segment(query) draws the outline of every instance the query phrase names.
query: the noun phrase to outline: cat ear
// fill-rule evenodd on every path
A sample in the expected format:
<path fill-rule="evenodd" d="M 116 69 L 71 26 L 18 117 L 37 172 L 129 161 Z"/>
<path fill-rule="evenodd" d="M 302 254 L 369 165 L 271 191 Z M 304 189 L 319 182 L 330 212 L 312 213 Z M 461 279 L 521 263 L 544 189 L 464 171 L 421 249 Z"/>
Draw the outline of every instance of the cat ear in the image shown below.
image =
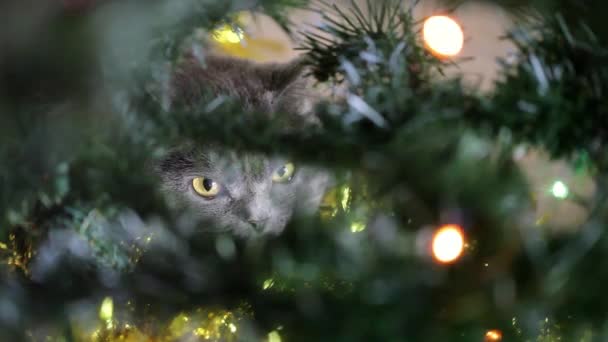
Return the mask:
<path fill-rule="evenodd" d="M 234 87 L 231 84 L 230 70 L 237 69 L 243 69 L 246 64 L 235 59 L 211 55 L 207 55 L 202 59 L 197 58 L 191 53 L 187 53 L 183 59 L 178 63 L 173 71 L 172 77 L 170 83 L 170 93 L 171 103 L 195 104 L 208 92 L 218 93 Z"/>
<path fill-rule="evenodd" d="M 268 91 L 279 92 L 285 89 L 291 85 L 299 81 L 302 81 L 304 76 L 304 72 L 306 68 L 306 56 L 300 56 L 287 63 L 281 64 L 268 64 L 259 66 L 258 72 L 263 84 Z"/>

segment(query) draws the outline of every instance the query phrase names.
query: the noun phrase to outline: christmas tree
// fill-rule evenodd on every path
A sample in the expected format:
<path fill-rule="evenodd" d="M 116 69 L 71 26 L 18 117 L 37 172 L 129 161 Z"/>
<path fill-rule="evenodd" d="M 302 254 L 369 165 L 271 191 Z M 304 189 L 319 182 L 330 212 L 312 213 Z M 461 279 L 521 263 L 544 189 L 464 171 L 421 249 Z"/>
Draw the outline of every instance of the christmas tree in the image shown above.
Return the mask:
<path fill-rule="evenodd" d="M 608 34 L 601 20 L 603 2 L 495 1 L 509 10 L 516 25 L 502 37 L 514 45 L 514 53 L 499 61 L 499 76 L 487 92 L 466 83 L 457 66 L 464 36 L 449 12 L 460 5 L 448 2 L 433 17 L 415 18 L 415 2 L 358 0 L 347 4 L 299 0 L 233 0 L 135 1 L 67 0 L 59 2 L 9 1 L 0 5 L 0 16 L 7 26 L 0 36 L 0 273 L 0 340 L 127 341 L 399 341 L 602 340 L 608 338 L 602 283 L 608 279 L 600 264 L 608 250 L 604 224 L 608 221 L 608 157 L 605 153 L 608 76 Z M 185 142 L 218 144 L 238 151 L 288 155 L 297 163 L 310 163 L 330 170 L 336 179 L 316 214 L 293 217 L 283 234 L 243 240 L 228 233 L 180 230 L 179 216 L 166 203 L 151 164 L 173 147 Z M 291 55 L 282 45 L 244 29 L 244 23 L 262 17 L 294 39 L 316 90 L 323 94 L 314 109 L 322 124 L 287 134 L 265 115 L 247 115 L 230 99 L 211 98 L 191 107 L 168 107 L 168 78 L 186 54 L 202 59 L 211 52 L 268 61 L 269 51 Z M 592 196 L 583 196 L 557 178 L 546 191 L 533 190 L 514 157 L 526 149 L 543 151 L 594 181 Z M 569 202 L 586 212 L 584 221 L 556 231 L 550 218 L 538 216 L 535 207 L 542 196 Z M 302 28 L 288 18 L 294 9 L 320 17 L 316 24 Z"/>

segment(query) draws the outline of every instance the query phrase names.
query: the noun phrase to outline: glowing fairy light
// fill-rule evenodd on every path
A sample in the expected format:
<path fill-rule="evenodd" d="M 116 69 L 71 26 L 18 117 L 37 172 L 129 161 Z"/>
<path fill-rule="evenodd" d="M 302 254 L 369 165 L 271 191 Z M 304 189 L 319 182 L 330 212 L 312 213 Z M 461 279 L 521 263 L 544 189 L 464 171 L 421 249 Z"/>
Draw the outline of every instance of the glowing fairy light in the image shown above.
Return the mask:
<path fill-rule="evenodd" d="M 242 30 L 236 27 L 229 25 L 224 25 L 216 29 L 212 33 L 213 39 L 220 43 L 227 44 L 225 43 L 233 44 L 240 43 L 243 39 L 243 34 Z"/>
<path fill-rule="evenodd" d="M 441 263 L 450 263 L 456 261 L 461 255 L 463 251 L 465 243 L 464 242 L 464 234 L 461 228 L 456 225 L 445 225 L 441 227 L 434 233 L 432 241 L 432 254 L 437 261 Z"/>
<path fill-rule="evenodd" d="M 551 192 L 553 196 L 559 199 L 563 199 L 567 198 L 569 194 L 569 190 L 565 183 L 561 181 L 558 181 L 554 182 L 551 188 Z"/>
<path fill-rule="evenodd" d="M 462 50 L 464 39 L 464 34 L 459 24 L 454 20 L 446 16 L 431 16 L 424 22 L 423 29 L 423 39 L 428 48 L 435 54 L 442 56 L 455 56 Z"/>
<path fill-rule="evenodd" d="M 492 330 L 488 330 L 485 335 L 484 340 L 484 342 L 492 342 L 501 341 L 502 339 L 502 332 L 499 330 L 494 329 Z"/>

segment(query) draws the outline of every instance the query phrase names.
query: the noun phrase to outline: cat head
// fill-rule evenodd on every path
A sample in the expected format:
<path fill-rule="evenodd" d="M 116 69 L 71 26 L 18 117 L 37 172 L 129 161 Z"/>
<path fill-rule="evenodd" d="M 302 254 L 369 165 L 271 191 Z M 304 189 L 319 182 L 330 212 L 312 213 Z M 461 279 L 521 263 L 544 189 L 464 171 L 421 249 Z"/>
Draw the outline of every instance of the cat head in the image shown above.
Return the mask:
<path fill-rule="evenodd" d="M 200 104 L 201 99 L 205 98 L 208 94 L 228 96 L 239 101 L 243 108 L 244 112 L 253 112 L 271 114 L 284 114 L 280 119 L 286 119 L 291 124 L 296 126 L 316 122 L 311 110 L 312 106 L 312 92 L 308 91 L 307 80 L 303 75 L 305 67 L 303 58 L 297 58 L 287 63 L 272 63 L 260 64 L 241 59 L 221 56 L 209 55 L 202 60 L 189 56 L 179 65 L 173 75 L 170 86 L 171 103 L 191 106 Z"/>
<path fill-rule="evenodd" d="M 231 231 L 237 235 L 248 237 L 264 234 L 278 234 L 283 230 L 295 211 L 310 213 L 317 209 L 330 179 L 327 173 L 315 167 L 300 165 L 280 156 L 268 156 L 249 152 L 237 151 L 214 145 L 198 146 L 187 144 L 171 151 L 158 165 L 157 169 L 162 179 L 164 190 L 172 204 L 182 209 L 188 221 L 194 224 L 203 223 L 208 227 Z M 200 99 L 211 91 L 214 95 L 226 95 L 236 99 L 243 105 L 243 115 L 253 111 L 270 115 L 274 120 L 274 113 L 287 114 L 291 128 L 314 122 L 314 118 L 306 108 L 305 81 L 302 76 L 302 60 L 284 64 L 257 64 L 233 58 L 207 56 L 203 65 L 193 58 L 188 59 L 175 73 L 172 83 L 172 102 L 191 106 L 200 105 Z"/>

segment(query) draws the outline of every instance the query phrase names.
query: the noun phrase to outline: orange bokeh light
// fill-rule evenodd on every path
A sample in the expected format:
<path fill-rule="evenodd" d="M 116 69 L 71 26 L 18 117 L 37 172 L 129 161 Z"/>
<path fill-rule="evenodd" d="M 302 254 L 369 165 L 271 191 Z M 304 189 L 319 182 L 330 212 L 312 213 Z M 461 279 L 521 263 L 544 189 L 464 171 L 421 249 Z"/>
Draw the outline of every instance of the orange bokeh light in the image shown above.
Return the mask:
<path fill-rule="evenodd" d="M 502 332 L 499 330 L 494 329 L 486 332 L 484 342 L 492 342 L 501 341 L 502 339 Z"/>
<path fill-rule="evenodd" d="M 432 252 L 434 259 L 441 263 L 451 263 L 456 261 L 461 255 L 464 249 L 464 234 L 462 228 L 457 225 L 444 225 L 437 230 L 433 235 L 432 244 Z"/>
<path fill-rule="evenodd" d="M 432 16 L 425 20 L 423 27 L 423 38 L 426 45 L 434 54 L 444 57 L 454 56 L 458 54 L 462 49 L 464 41 L 464 36 L 461 26 L 454 20 L 447 16 Z"/>

